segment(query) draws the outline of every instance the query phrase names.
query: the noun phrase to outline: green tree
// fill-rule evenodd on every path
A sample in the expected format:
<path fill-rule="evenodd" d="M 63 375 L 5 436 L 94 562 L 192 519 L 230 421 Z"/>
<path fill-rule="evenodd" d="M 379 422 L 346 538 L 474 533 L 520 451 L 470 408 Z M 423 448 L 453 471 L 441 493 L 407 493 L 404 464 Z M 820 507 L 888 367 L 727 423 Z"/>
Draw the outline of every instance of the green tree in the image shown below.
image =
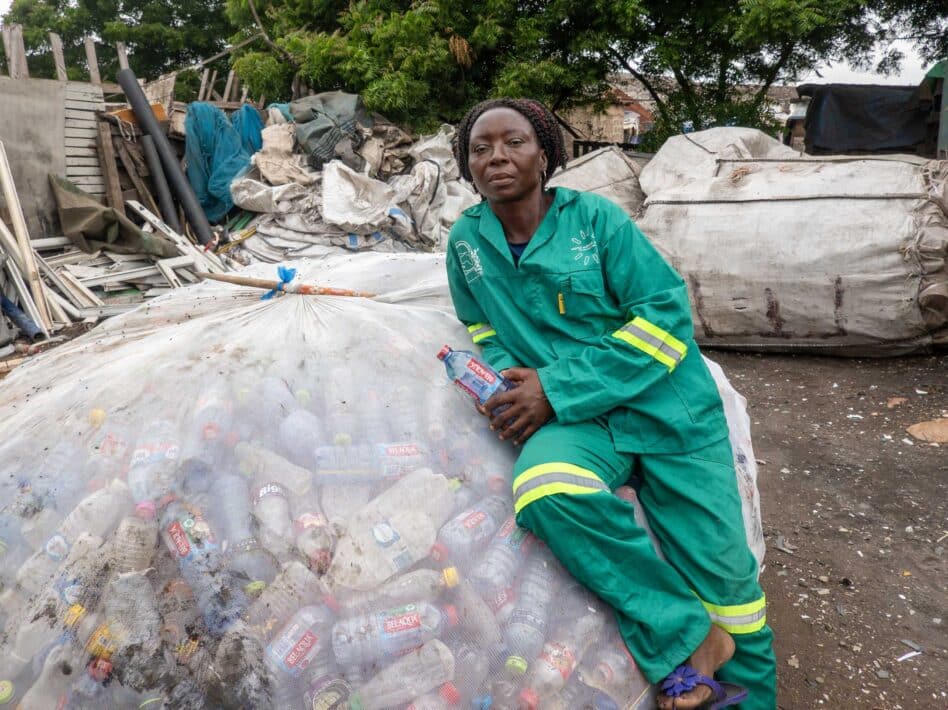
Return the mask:
<path fill-rule="evenodd" d="M 225 0 L 192 1 L 188 0 L 15 0 L 2 22 L 23 24 L 31 76 L 54 78 L 55 73 L 48 36 L 49 31 L 57 32 L 62 39 L 67 73 L 72 80 L 88 79 L 83 39 L 87 36 L 95 38 L 100 74 L 103 80 L 113 81 L 118 70 L 118 61 L 114 47 L 115 42 L 125 42 L 130 66 L 139 78 L 152 79 L 163 73 L 186 66 L 220 51 L 234 34 L 234 28 L 224 11 Z"/>
<path fill-rule="evenodd" d="M 341 89 L 361 93 L 369 107 L 417 128 L 458 119 L 473 102 L 494 95 L 527 94 L 547 101 L 557 108 L 598 100 L 609 72 L 628 72 L 645 85 L 658 106 L 657 142 L 689 122 L 697 128 L 730 123 L 770 128 L 767 91 L 773 84 L 789 83 L 827 62 L 844 62 L 867 69 L 879 42 L 894 32 L 914 31 L 934 56 L 943 49 L 948 11 L 941 0 L 708 0 L 698 3 L 688 0 L 445 0 L 228 0 L 228 14 L 244 32 L 263 30 L 267 43 L 236 58 L 234 67 L 255 93 L 289 99 L 293 81 L 316 90 Z M 887 72 L 897 68 L 901 56 L 889 45 L 877 69 Z"/>

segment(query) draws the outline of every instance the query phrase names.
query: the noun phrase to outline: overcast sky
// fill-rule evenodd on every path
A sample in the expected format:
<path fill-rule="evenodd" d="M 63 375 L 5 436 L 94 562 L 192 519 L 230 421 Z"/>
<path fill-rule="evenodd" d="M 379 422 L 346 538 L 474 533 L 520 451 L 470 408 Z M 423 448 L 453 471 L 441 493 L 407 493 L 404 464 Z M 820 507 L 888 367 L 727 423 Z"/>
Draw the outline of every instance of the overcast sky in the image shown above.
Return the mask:
<path fill-rule="evenodd" d="M 899 47 L 906 54 L 902 69 L 899 75 L 885 77 L 869 72 L 856 72 L 844 64 L 820 68 L 821 77 L 813 74 L 800 78 L 799 83 L 840 83 L 893 84 L 914 85 L 920 83 L 924 75 L 925 71 L 918 56 L 907 42 L 900 42 Z M 6 14 L 11 4 L 12 0 L 0 0 L 0 15 Z"/>

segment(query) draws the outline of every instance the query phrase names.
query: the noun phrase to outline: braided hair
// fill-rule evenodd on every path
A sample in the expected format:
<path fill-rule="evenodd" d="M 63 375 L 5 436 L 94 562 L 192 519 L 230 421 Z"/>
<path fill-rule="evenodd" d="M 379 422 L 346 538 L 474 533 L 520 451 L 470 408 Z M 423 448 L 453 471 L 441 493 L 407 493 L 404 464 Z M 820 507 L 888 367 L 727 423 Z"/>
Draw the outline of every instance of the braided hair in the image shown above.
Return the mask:
<path fill-rule="evenodd" d="M 475 122 L 486 112 L 496 108 L 507 108 L 515 110 L 526 118 L 532 126 L 538 138 L 541 148 L 548 158 L 543 184 L 550 178 L 558 167 L 566 165 L 567 159 L 563 134 L 552 112 L 541 102 L 531 99 L 498 98 L 480 102 L 470 109 L 459 124 L 454 145 L 454 154 L 462 176 L 469 182 L 473 183 L 473 178 L 468 165 L 470 134 Z"/>

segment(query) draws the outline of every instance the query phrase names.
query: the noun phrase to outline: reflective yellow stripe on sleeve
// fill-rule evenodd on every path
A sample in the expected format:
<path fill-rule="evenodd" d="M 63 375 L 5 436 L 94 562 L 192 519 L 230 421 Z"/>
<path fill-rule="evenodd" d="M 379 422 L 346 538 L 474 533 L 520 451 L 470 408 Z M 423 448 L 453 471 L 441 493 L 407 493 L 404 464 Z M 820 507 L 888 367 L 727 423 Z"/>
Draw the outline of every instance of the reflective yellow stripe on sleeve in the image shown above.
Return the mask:
<path fill-rule="evenodd" d="M 572 494 L 590 494 L 610 490 L 594 472 L 565 462 L 554 462 L 531 467 L 520 474 L 513 482 L 513 492 L 515 513 L 519 513 L 524 507 L 541 498 L 559 493 Z"/>
<path fill-rule="evenodd" d="M 677 366 L 687 353 L 687 346 L 668 332 L 640 317 L 636 317 L 611 335 L 616 338 L 640 350 L 663 364 L 671 371 Z"/>
<path fill-rule="evenodd" d="M 766 597 L 762 596 L 761 598 L 752 602 L 738 605 L 716 605 L 700 600 L 711 618 L 712 622 L 731 634 L 747 634 L 757 632 L 766 625 Z"/>
<path fill-rule="evenodd" d="M 468 327 L 467 329 L 472 338 L 473 343 L 476 344 L 489 337 L 496 335 L 496 332 L 489 323 L 475 323 Z"/>

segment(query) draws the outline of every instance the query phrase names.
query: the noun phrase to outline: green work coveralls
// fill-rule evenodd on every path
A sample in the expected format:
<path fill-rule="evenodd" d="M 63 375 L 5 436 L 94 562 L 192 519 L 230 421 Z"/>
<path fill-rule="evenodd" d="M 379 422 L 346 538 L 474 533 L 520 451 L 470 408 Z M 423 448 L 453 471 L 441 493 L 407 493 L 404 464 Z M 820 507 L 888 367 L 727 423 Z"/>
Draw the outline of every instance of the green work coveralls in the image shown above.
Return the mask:
<path fill-rule="evenodd" d="M 571 574 L 615 609 L 621 634 L 647 679 L 658 683 L 693 653 L 714 622 L 734 636 L 736 655 L 718 672 L 717 678 L 747 686 L 751 695 L 741 708 L 775 709 L 775 661 L 756 561 L 747 545 L 727 429 L 719 394 L 695 344 L 686 286 L 618 205 L 596 195 L 556 187 L 552 205 L 515 265 L 501 224 L 485 202 L 466 210 L 452 230 L 447 253 L 448 280 L 456 312 L 493 368 L 534 367 L 556 416 L 524 444 L 512 477 L 517 522 L 542 538 Z M 661 560 L 634 519 L 631 504 L 611 494 L 635 473 L 642 481 L 638 496 L 667 561 Z"/>

